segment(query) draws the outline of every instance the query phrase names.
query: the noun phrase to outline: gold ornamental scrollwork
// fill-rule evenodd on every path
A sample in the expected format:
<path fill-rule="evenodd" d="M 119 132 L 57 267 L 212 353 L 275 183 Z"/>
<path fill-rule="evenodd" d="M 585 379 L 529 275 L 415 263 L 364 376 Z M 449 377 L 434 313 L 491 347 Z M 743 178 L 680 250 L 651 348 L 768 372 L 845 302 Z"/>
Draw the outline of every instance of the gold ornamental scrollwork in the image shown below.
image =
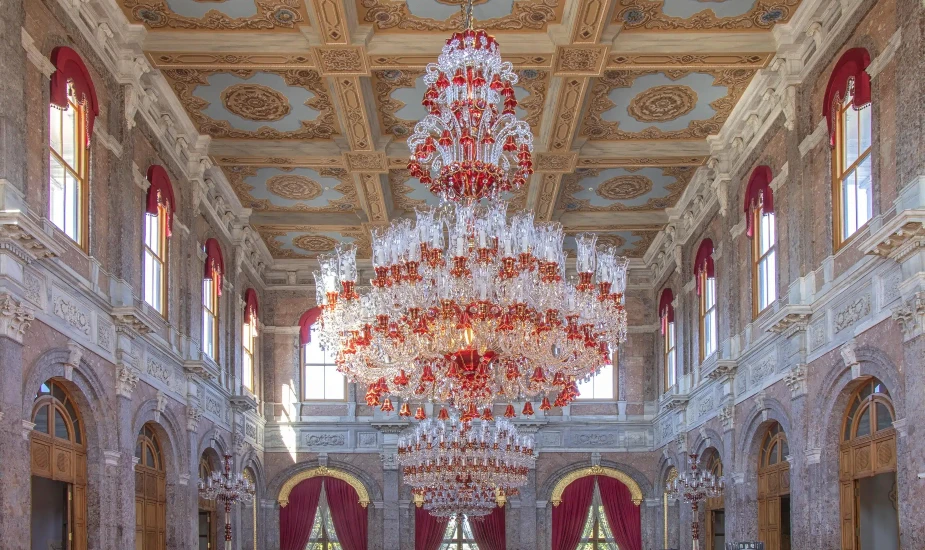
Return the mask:
<path fill-rule="evenodd" d="M 354 488 L 358 496 L 359 504 L 365 509 L 370 502 L 369 494 L 364 484 L 357 478 L 351 474 L 340 470 L 330 468 L 323 466 L 322 466 L 297 473 L 286 481 L 279 492 L 278 501 L 281 507 L 287 506 L 289 502 L 289 496 L 292 490 L 301 482 L 305 480 L 317 477 L 331 477 L 344 481 Z"/>
<path fill-rule="evenodd" d="M 597 466 L 592 466 L 571 472 L 561 479 L 555 486 L 552 492 L 551 499 L 553 506 L 558 506 L 561 502 L 564 491 L 568 485 L 577 480 L 584 477 L 601 475 L 613 478 L 621 482 L 629 489 L 633 503 L 638 506 L 642 503 L 643 495 L 639 486 L 630 476 L 623 472 L 612 468 Z"/>

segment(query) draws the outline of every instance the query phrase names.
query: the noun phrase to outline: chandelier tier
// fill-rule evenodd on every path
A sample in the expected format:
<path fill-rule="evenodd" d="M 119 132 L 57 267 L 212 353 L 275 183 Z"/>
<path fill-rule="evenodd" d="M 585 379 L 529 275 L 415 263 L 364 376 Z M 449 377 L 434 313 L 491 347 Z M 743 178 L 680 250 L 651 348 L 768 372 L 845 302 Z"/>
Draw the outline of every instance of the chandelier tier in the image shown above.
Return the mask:
<path fill-rule="evenodd" d="M 467 6 L 467 30 L 453 34 L 446 42 L 436 64 L 427 65 L 424 80 L 428 87 L 422 102 L 428 113 L 416 126 L 408 142 L 412 155 L 408 167 L 411 175 L 430 187 L 433 193 L 449 200 L 499 198 L 501 193 L 520 189 L 532 172 L 533 137 L 528 123 L 517 119 L 515 108 L 517 104 L 513 86 L 519 80 L 510 62 L 502 62 L 498 42 L 483 30 L 472 30 L 471 6 Z"/>
<path fill-rule="evenodd" d="M 206 500 L 215 501 L 224 505 L 226 523 L 225 524 L 225 544 L 226 550 L 230 550 L 232 538 L 231 515 L 231 505 L 240 502 L 246 504 L 252 502 L 255 492 L 255 486 L 241 473 L 232 474 L 232 455 L 224 455 L 224 471 L 213 471 L 207 479 L 200 479 L 198 484 L 199 496 Z"/>
<path fill-rule="evenodd" d="M 398 444 L 398 462 L 402 471 L 403 483 L 411 487 L 414 494 L 422 496 L 425 508 L 435 515 L 447 516 L 462 513 L 475 516 L 488 514 L 495 507 L 497 498 L 514 495 L 528 480 L 529 471 L 534 462 L 534 438 L 529 435 L 520 435 L 513 423 L 505 419 L 475 422 L 462 420 L 455 412 L 451 417 L 444 408 L 437 419 L 426 419 L 401 435 Z"/>
<path fill-rule="evenodd" d="M 692 528 L 693 550 L 697 550 L 699 546 L 699 520 L 698 512 L 700 503 L 709 498 L 719 497 L 723 494 L 725 487 L 723 479 L 715 477 L 711 472 L 700 469 L 697 462 L 698 454 L 689 454 L 688 459 L 689 471 L 681 473 L 673 480 L 668 483 L 666 491 L 669 498 L 681 500 L 690 504 L 692 511 Z"/>

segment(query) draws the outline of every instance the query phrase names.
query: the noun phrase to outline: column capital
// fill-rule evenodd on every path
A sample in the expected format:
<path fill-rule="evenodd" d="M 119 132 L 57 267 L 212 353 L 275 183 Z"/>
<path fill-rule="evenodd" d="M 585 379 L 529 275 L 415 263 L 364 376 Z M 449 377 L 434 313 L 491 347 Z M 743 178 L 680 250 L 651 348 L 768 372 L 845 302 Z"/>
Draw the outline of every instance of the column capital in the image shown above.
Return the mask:
<path fill-rule="evenodd" d="M 33 310 L 15 299 L 9 294 L 0 294 L 0 337 L 6 337 L 20 344 L 23 344 L 23 336 L 35 318 Z"/>
<path fill-rule="evenodd" d="M 125 364 L 121 364 L 116 366 L 116 391 L 119 396 L 130 400 L 139 380 L 139 371 L 132 367 Z"/>

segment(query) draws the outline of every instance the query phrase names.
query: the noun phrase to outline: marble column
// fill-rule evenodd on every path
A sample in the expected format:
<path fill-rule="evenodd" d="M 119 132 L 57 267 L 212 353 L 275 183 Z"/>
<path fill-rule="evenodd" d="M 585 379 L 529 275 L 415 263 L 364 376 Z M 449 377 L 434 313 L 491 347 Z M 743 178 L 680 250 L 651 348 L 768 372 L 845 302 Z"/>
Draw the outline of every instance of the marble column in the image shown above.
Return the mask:
<path fill-rule="evenodd" d="M 26 58 L 21 37 L 25 14 L 25 0 L 3 0 L 0 4 L 0 73 L 3 77 L 0 81 L 0 105 L 4 106 L 0 114 L 0 180 L 10 181 L 19 191 L 25 191 L 26 145 L 25 129 L 26 125 L 26 114 L 24 90 Z M 20 544 L 17 540 L 9 544 Z M 13 380 L 20 380 L 20 375 Z"/>
<path fill-rule="evenodd" d="M 22 351 L 22 337 L 11 337 L 10 331 L 3 331 L 0 335 L 0 380 L 5 380 L 0 385 L 0 539 L 4 550 L 28 550 L 30 546 L 31 492 L 31 470 L 29 436 L 31 430 L 30 411 L 23 411 L 22 380 L 23 376 Z M 3 315 L 0 324 L 7 325 L 16 319 Z M 7 13 L 1 7 L 0 13 Z"/>
<path fill-rule="evenodd" d="M 791 402 L 790 415 L 794 422 L 788 435 L 790 471 L 791 525 L 791 548 L 811 548 L 813 544 L 813 537 L 811 532 L 812 516 L 798 512 L 802 510 L 809 510 L 812 504 L 811 497 L 811 480 L 807 463 L 807 427 L 804 423 L 806 416 L 806 366 L 798 363 L 790 371 L 784 380 L 791 389 Z"/>
<path fill-rule="evenodd" d="M 378 524 L 370 523 L 370 532 L 378 525 L 382 525 L 381 549 L 400 548 L 400 534 L 402 529 L 408 527 L 401 524 L 401 513 L 399 505 L 399 495 L 400 473 L 396 468 L 386 468 L 383 472 L 383 507 L 381 511 L 382 522 Z"/>
<path fill-rule="evenodd" d="M 921 505 L 925 500 L 925 479 L 920 479 L 920 475 L 925 474 L 925 440 L 917 432 L 925 423 L 925 394 L 922 390 L 925 385 L 925 367 L 921 359 L 925 354 L 925 334 L 904 342 L 905 386 L 905 416 L 901 417 L 902 411 L 897 411 L 897 419 L 894 423 L 897 433 L 897 483 L 899 507 L 900 537 L 900 548 L 925 548 L 925 508 Z M 925 309 L 919 317 L 925 321 Z M 925 330 L 925 322 L 920 329 Z"/>
<path fill-rule="evenodd" d="M 528 475 L 528 480 L 526 485 L 520 489 L 519 500 L 519 508 L 516 510 L 508 511 L 508 518 L 517 517 L 517 524 L 516 529 L 519 533 L 519 541 L 512 547 L 517 548 L 538 548 L 538 528 L 536 511 L 537 507 L 536 482 L 536 472 L 535 468 L 531 468 Z"/>
<path fill-rule="evenodd" d="M 138 373 L 131 366 L 123 364 L 116 367 L 116 417 L 118 424 L 117 440 L 118 448 L 112 451 L 108 460 L 106 486 L 101 493 L 109 496 L 103 500 L 109 503 L 110 508 L 103 520 L 109 534 L 108 544 L 102 547 L 111 550 L 119 550 L 135 547 L 135 527 L 136 523 L 135 510 L 135 444 L 138 436 L 133 427 L 134 408 L 132 402 L 132 396 L 138 381 Z"/>

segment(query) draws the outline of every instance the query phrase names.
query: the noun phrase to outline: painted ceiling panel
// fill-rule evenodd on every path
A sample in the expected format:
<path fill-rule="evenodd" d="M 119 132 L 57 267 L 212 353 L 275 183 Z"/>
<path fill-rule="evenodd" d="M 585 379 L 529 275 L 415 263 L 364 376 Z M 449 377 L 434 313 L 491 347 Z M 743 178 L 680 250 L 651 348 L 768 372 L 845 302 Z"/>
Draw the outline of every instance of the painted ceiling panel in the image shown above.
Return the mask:
<path fill-rule="evenodd" d="M 236 193 L 244 206 L 259 211 L 271 212 L 276 211 L 334 212 L 352 211 L 360 208 L 353 179 L 347 171 L 339 168 L 285 168 L 242 166 L 229 166 L 225 171 Z"/>
<path fill-rule="evenodd" d="M 660 168 L 653 167 L 635 168 L 587 169 L 580 169 L 563 177 L 563 191 L 560 197 L 559 208 L 566 211 L 590 212 L 595 211 L 648 210 L 663 209 L 674 205 L 693 175 L 695 168 L 689 166 Z"/>
<path fill-rule="evenodd" d="M 630 231 L 595 231 L 598 237 L 597 242 L 598 246 L 609 246 L 615 248 L 618 254 L 633 258 L 641 257 L 645 252 L 657 234 L 656 230 L 647 231 L 634 230 Z M 573 253 L 576 249 L 575 235 L 580 232 L 569 232 L 567 229 L 567 233 L 564 239 L 564 248 Z"/>
<path fill-rule="evenodd" d="M 357 0 L 357 9 L 363 22 L 374 24 L 376 32 L 391 31 L 454 31 L 463 27 L 463 18 L 460 7 L 462 3 L 458 0 Z M 560 21 L 565 0 L 475 0 L 473 12 L 480 27 L 490 30 L 521 31 L 544 31 L 548 24 Z"/>
<path fill-rule="evenodd" d="M 263 239 L 274 258 L 283 259 L 306 259 L 315 258 L 320 254 L 333 251 L 338 244 L 354 243 L 358 249 L 358 258 L 368 258 L 371 253 L 370 241 L 366 231 L 363 227 L 296 226 L 259 225 L 255 228 Z"/>
<path fill-rule="evenodd" d="M 132 22 L 141 23 L 150 29 L 211 30 L 241 30 L 245 31 L 283 29 L 295 29 L 299 26 L 308 24 L 308 19 L 305 15 L 302 0 L 216 0 L 210 1 L 188 0 L 118 0 L 127 16 Z"/>
<path fill-rule="evenodd" d="M 614 12 L 614 20 L 623 24 L 626 31 L 680 31 L 741 30 L 768 30 L 776 24 L 787 22 L 792 16 L 801 0 L 780 0 L 770 3 L 754 0 L 620 0 Z"/>

